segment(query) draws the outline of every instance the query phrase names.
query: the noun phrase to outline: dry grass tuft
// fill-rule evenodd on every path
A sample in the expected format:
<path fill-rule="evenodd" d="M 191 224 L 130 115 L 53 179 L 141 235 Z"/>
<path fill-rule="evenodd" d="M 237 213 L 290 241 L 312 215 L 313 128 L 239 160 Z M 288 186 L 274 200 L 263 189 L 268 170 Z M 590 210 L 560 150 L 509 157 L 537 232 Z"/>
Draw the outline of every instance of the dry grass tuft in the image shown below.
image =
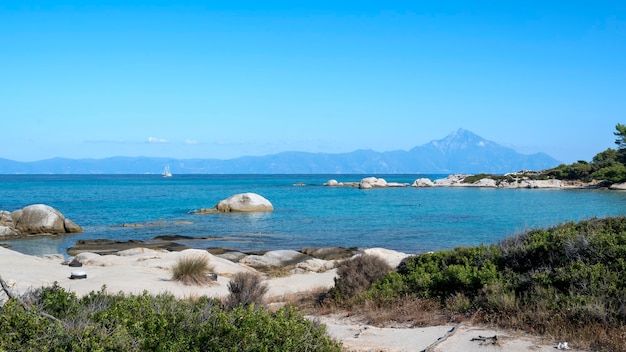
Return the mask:
<path fill-rule="evenodd" d="M 209 263 L 207 258 L 202 256 L 188 256 L 179 258 L 172 268 L 172 280 L 179 281 L 186 285 L 197 285 L 199 286 L 211 283 L 213 280 L 210 275 L 214 268 Z"/>

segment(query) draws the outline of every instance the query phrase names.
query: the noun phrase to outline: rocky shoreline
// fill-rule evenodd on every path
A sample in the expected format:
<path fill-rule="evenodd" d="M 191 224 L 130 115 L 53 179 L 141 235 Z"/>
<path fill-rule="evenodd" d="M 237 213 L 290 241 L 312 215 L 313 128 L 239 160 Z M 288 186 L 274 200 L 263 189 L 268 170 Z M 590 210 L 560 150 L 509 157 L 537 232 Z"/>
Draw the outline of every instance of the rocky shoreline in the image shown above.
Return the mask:
<path fill-rule="evenodd" d="M 279 276 L 309 273 L 322 273 L 335 269 L 342 261 L 365 254 L 378 256 L 393 267 L 397 267 L 403 259 L 409 256 L 409 254 L 381 248 L 349 248 L 337 247 L 315 248 L 303 248 L 299 250 L 285 249 L 251 253 L 246 253 L 219 248 L 199 249 L 186 248 L 179 251 L 153 247 L 147 247 L 139 241 L 129 241 L 122 244 L 129 248 L 116 251 L 104 244 L 104 249 L 97 249 L 78 251 L 72 251 L 74 255 L 63 260 L 63 264 L 78 263 L 82 265 L 103 266 L 113 265 L 121 257 L 160 257 L 169 253 L 185 253 L 190 252 L 203 253 L 222 262 L 227 261 L 236 266 L 266 274 Z M 119 246 L 120 242 L 112 245 Z"/>
<path fill-rule="evenodd" d="M 408 187 L 424 188 L 435 187 L 467 187 L 490 188 L 517 189 L 597 189 L 604 188 L 614 190 L 626 190 L 626 182 L 608 185 L 604 182 L 600 180 L 593 180 L 589 182 L 585 182 L 578 180 L 573 181 L 550 178 L 542 178 L 539 173 L 525 171 L 523 172 L 506 174 L 502 176 L 493 175 L 453 174 L 441 179 L 432 180 L 428 178 L 421 178 L 417 179 L 412 183 L 407 183 L 387 182 L 384 178 L 366 177 L 359 181 L 339 181 L 335 179 L 328 180 L 324 185 L 330 187 L 353 187 L 361 189 Z"/>

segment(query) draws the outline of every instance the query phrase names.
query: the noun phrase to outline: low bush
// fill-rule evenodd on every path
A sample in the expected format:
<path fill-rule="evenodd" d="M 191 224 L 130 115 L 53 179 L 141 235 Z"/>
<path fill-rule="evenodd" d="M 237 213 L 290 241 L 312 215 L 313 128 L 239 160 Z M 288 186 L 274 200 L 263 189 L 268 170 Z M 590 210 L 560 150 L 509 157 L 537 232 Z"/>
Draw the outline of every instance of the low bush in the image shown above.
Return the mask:
<path fill-rule="evenodd" d="M 229 312 L 224 311 L 219 301 L 203 297 L 193 300 L 179 300 L 168 294 L 153 296 L 145 292 L 141 295 L 107 294 L 104 289 L 79 298 L 57 286 L 40 289 L 30 296 L 30 304 L 26 307 L 13 298 L 0 307 L 0 351 L 305 351 L 341 351 L 341 345 L 327 335 L 324 327 L 310 321 L 293 308 L 284 308 L 274 312 L 241 306 Z M 39 314 L 44 307 L 56 313 L 57 320 L 49 319 Z M 58 309 L 57 305 L 71 308 L 68 310 Z"/>
<path fill-rule="evenodd" d="M 226 309 L 231 310 L 239 306 L 248 306 L 253 304 L 258 305 L 263 302 L 263 297 L 268 289 L 267 285 L 262 282 L 262 278 L 257 274 L 253 273 L 241 272 L 234 275 L 228 285 L 229 294 L 226 299 L 224 304 Z"/>
<path fill-rule="evenodd" d="M 209 283 L 213 280 L 209 275 L 214 269 L 209 263 L 207 258 L 203 256 L 186 256 L 178 259 L 172 268 L 172 279 L 181 282 L 186 285 L 204 285 Z"/>
<path fill-rule="evenodd" d="M 392 268 L 384 260 L 377 256 L 371 255 L 361 255 L 352 259 L 344 261 L 338 266 L 337 271 L 338 276 L 335 280 L 335 285 L 330 294 L 336 299 L 350 299 L 364 292 L 376 281 L 384 277 L 391 272 Z"/>

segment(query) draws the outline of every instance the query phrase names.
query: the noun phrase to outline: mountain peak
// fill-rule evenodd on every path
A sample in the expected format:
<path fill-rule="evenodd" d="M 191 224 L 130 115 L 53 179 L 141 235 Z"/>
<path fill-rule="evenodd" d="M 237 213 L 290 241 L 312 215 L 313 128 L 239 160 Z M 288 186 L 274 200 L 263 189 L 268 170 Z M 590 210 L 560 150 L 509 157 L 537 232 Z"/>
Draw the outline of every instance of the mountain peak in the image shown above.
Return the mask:
<path fill-rule="evenodd" d="M 445 152 L 452 150 L 467 149 L 477 147 L 484 147 L 493 143 L 493 142 L 488 141 L 470 131 L 460 128 L 458 130 L 451 132 L 446 138 L 439 140 L 431 141 L 428 145 Z"/>

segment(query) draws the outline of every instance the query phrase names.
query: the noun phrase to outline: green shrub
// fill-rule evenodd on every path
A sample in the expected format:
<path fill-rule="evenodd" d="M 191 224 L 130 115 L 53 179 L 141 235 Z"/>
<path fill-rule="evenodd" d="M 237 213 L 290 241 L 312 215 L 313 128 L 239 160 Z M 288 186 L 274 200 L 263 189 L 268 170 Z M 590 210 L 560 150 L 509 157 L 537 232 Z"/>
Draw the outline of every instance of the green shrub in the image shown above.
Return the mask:
<path fill-rule="evenodd" d="M 208 275 L 213 271 L 213 267 L 209 265 L 207 257 L 202 256 L 188 256 L 179 258 L 172 268 L 172 279 L 181 282 L 186 285 L 205 285 L 212 281 L 211 277 Z"/>
<path fill-rule="evenodd" d="M 45 318 L 39 314 L 41 305 L 33 305 L 31 309 L 26 309 L 14 299 L 7 301 L 0 309 L 0 351 L 304 351 L 341 351 L 340 344 L 332 340 L 326 333 L 325 328 L 306 319 L 296 310 L 289 308 L 281 309 L 274 313 L 252 307 L 240 307 L 230 312 L 224 311 L 218 301 L 204 297 L 194 300 L 179 300 L 168 294 L 153 296 L 145 292 L 141 295 L 107 294 L 104 289 L 80 298 L 57 287 L 43 289 L 37 296 L 46 297 L 47 303 L 56 302 L 71 308 L 69 315 L 51 305 L 45 307 L 57 311 L 60 322 Z M 80 319 L 82 323 L 76 325 L 76 319 Z"/>
<path fill-rule="evenodd" d="M 470 297 L 475 297 L 483 287 L 501 279 L 495 262 L 500 252 L 493 246 L 478 246 L 424 254 L 408 258 L 397 270 L 405 278 L 406 286 L 409 292 L 427 298 L 437 298 L 444 300 L 448 297 L 457 293 L 462 293 Z"/>
<path fill-rule="evenodd" d="M 492 177 L 494 176 L 490 174 L 480 173 L 482 174 L 472 175 L 468 176 L 463 179 L 462 183 L 472 184 L 482 179 L 490 177 Z"/>
<path fill-rule="evenodd" d="M 626 181 L 626 167 L 622 164 L 616 164 L 601 168 L 591 174 L 592 179 L 602 180 L 606 181 L 610 183 L 618 183 Z"/>
<path fill-rule="evenodd" d="M 235 274 L 228 284 L 229 295 L 227 297 L 224 305 L 227 309 L 231 310 L 239 306 L 258 305 L 263 302 L 263 297 L 268 289 L 267 285 L 262 282 L 262 278 L 257 274 L 253 273 L 242 272 Z"/>
<path fill-rule="evenodd" d="M 486 321 L 543 334 L 547 333 L 569 339 L 587 339 L 594 350 L 626 351 L 626 344 L 612 338 L 626 333 L 626 241 L 626 216 L 565 223 L 551 228 L 533 230 L 506 239 L 495 245 L 468 247 L 409 257 L 399 265 L 397 273 L 390 274 L 373 284 L 365 296 L 376 300 L 383 296 L 387 303 L 395 298 L 398 302 L 407 295 L 417 298 L 437 300 L 442 308 L 466 314 L 479 310 Z"/>

